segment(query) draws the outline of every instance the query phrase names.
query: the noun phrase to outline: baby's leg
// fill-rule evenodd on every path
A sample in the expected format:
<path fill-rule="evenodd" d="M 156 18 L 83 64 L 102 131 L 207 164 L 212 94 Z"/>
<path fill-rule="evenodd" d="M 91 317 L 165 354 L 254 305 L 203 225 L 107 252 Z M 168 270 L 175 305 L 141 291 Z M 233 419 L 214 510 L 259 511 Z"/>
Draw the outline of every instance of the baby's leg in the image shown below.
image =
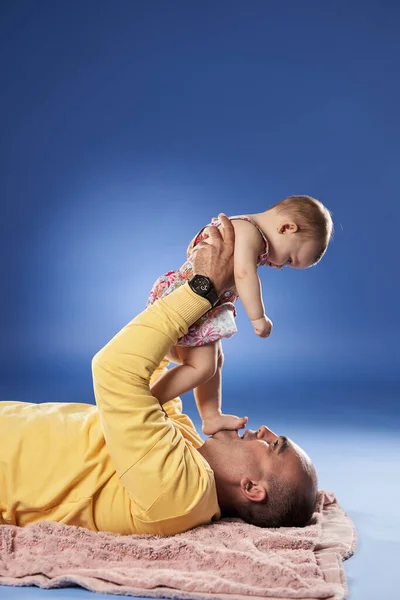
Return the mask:
<path fill-rule="evenodd" d="M 237 430 L 245 427 L 248 417 L 239 418 L 233 415 L 227 415 L 222 413 L 222 369 L 224 360 L 221 341 L 216 342 L 217 360 L 217 369 L 212 377 L 195 388 L 194 395 L 197 407 L 202 420 L 202 429 L 204 434 L 208 435 L 212 435 L 218 431 L 226 429 L 231 430 Z"/>
<path fill-rule="evenodd" d="M 177 346 L 169 351 L 169 355 L 172 359 L 171 350 L 173 355 L 176 353 L 176 360 L 182 364 L 171 369 L 156 381 L 151 388 L 151 392 L 162 404 L 200 385 L 209 379 L 215 374 L 217 367 L 217 363 L 218 351 L 215 344 L 208 344 L 204 346 L 194 347 L 185 347 Z"/>

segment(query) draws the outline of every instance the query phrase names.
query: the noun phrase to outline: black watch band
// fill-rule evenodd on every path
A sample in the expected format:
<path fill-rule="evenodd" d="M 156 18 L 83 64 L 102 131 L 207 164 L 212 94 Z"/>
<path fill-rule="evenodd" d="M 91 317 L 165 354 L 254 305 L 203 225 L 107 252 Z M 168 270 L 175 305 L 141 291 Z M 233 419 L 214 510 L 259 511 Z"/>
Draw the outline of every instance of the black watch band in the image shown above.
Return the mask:
<path fill-rule="evenodd" d="M 202 297 L 206 298 L 210 303 L 213 308 L 220 302 L 218 295 L 210 278 L 205 276 L 196 274 L 192 278 L 188 283 L 192 290 L 197 294 Z"/>

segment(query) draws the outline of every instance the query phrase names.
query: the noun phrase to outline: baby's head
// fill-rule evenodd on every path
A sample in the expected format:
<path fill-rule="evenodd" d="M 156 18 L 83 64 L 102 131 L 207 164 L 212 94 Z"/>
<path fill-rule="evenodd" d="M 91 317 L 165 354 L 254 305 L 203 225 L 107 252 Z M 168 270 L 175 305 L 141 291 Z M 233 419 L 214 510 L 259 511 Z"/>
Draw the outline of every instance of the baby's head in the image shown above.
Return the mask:
<path fill-rule="evenodd" d="M 281 268 L 286 265 L 296 268 L 306 268 L 317 264 L 325 253 L 333 233 L 333 224 L 330 212 L 321 202 L 309 196 L 290 196 L 281 201 L 264 213 L 268 218 L 268 227 L 267 236 L 270 243 L 269 250 L 269 264 L 274 267 Z"/>

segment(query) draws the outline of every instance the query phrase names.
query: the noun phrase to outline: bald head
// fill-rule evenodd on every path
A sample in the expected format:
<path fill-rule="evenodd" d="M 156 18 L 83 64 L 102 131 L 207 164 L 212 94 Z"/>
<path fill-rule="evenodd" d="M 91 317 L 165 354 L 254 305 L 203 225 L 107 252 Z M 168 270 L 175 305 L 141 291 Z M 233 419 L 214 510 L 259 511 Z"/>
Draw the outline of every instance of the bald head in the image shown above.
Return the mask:
<path fill-rule="evenodd" d="M 224 516 L 237 516 L 252 524 L 267 527 L 292 526 L 305 526 L 314 512 L 317 490 L 317 478 L 315 469 L 308 455 L 296 443 L 284 436 L 278 436 L 263 425 L 258 431 L 247 430 L 241 438 L 237 432 L 229 431 L 219 432 L 207 440 L 200 450 L 214 471 L 217 487 L 218 499 Z"/>

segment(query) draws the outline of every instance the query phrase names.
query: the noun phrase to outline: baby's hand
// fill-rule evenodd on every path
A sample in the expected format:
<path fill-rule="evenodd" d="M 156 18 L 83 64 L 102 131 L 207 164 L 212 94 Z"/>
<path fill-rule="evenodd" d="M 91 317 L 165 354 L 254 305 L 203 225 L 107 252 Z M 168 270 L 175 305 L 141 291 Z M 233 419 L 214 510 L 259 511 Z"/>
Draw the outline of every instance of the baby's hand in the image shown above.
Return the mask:
<path fill-rule="evenodd" d="M 243 428 L 247 425 L 248 417 L 239 418 L 239 417 L 232 415 L 219 414 L 214 417 L 203 420 L 202 430 L 205 435 L 212 435 L 222 430 L 238 430 Z"/>
<path fill-rule="evenodd" d="M 255 332 L 259 337 L 264 338 L 268 337 L 271 332 L 273 327 L 272 322 L 269 318 L 264 315 L 263 317 L 251 321 Z"/>

